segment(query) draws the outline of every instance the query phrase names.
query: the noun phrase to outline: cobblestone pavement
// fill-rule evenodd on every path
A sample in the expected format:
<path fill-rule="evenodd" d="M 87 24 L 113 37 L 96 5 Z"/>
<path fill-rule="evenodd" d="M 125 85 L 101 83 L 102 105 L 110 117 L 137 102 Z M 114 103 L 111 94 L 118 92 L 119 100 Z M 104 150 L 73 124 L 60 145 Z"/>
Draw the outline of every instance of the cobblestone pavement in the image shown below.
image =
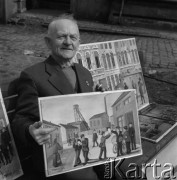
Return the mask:
<path fill-rule="evenodd" d="M 79 25 L 81 29 L 81 43 L 86 43 L 120 39 L 126 38 L 135 37 L 136 39 L 138 50 L 143 52 L 143 57 L 142 64 L 144 71 L 145 75 L 152 77 L 153 79 L 146 79 L 147 86 L 150 90 L 149 92 L 152 96 L 153 101 L 158 102 L 158 92 L 159 90 L 164 98 L 164 103 L 177 104 L 176 95 L 176 90 L 177 80 L 177 35 L 172 32 L 168 32 L 137 28 L 120 27 L 105 25 L 97 23 L 92 23 L 79 21 Z M 0 25 L 0 83 L 2 89 L 6 88 L 8 82 L 17 77 L 21 71 L 26 67 L 43 60 L 47 57 L 49 52 L 44 42 L 44 37 L 47 29 L 43 27 L 39 26 L 32 26 L 26 25 L 22 26 L 18 25 Z M 154 79 L 159 79 L 172 83 L 167 85 L 162 82 L 154 80 Z M 157 85 L 152 87 L 152 82 Z M 170 94 L 167 97 L 166 94 Z M 109 28 L 110 32 L 108 33 Z"/>

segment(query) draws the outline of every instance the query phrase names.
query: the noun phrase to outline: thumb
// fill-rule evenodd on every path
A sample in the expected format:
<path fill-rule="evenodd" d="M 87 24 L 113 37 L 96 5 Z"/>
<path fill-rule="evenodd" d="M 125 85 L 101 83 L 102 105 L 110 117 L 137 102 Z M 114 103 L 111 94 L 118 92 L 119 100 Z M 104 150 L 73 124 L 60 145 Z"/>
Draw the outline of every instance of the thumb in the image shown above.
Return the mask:
<path fill-rule="evenodd" d="M 35 122 L 33 125 L 34 128 L 37 129 L 41 127 L 42 126 L 42 122 L 40 120 L 39 122 Z"/>

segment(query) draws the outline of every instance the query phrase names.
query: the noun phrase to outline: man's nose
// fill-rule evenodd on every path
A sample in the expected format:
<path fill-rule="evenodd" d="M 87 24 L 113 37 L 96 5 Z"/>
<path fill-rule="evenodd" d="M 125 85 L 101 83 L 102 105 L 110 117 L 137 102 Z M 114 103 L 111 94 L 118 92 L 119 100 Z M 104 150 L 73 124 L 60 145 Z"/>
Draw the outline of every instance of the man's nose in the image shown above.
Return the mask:
<path fill-rule="evenodd" d="M 65 38 L 65 39 L 64 43 L 68 45 L 70 45 L 72 43 L 71 39 L 69 35 L 68 34 Z"/>

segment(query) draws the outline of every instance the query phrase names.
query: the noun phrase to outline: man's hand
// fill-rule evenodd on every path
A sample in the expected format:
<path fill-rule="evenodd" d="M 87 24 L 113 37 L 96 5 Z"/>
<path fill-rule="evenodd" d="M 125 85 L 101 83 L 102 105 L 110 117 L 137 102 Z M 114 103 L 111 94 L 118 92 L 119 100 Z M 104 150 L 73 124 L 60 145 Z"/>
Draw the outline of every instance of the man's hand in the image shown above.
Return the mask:
<path fill-rule="evenodd" d="M 95 90 L 93 91 L 100 92 L 104 92 L 105 90 L 102 86 L 102 84 L 98 84 L 95 86 Z"/>
<path fill-rule="evenodd" d="M 54 131 L 55 130 L 57 129 L 55 128 L 42 128 L 42 122 L 35 122 L 35 123 L 29 126 L 29 132 L 30 134 L 36 142 L 40 145 L 42 145 L 48 142 L 49 142 L 50 138 L 50 133 Z"/>

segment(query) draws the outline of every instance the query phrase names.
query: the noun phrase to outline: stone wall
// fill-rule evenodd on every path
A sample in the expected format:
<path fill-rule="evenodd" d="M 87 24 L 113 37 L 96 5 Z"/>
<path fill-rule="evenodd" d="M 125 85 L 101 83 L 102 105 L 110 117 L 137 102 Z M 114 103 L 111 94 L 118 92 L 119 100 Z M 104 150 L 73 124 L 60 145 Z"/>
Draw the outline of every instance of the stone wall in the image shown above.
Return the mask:
<path fill-rule="evenodd" d="M 177 5 L 177 0 L 153 0 L 155 1 L 147 0 L 149 1 L 141 0 L 124 0 L 124 5 L 122 11 L 122 17 L 126 18 L 127 17 L 140 18 L 147 19 L 151 19 L 165 21 L 177 21 L 177 13 L 176 9 Z M 121 9 L 121 1 L 119 1 L 113 0 L 109 17 L 109 22 L 116 23 L 119 21 L 119 17 Z"/>
<path fill-rule="evenodd" d="M 111 2 L 113 1 L 109 0 L 75 0 L 71 0 L 71 10 L 74 14 L 76 18 L 81 20 L 84 19 L 93 20 L 98 21 L 107 22 L 109 13 L 110 12 Z"/>

